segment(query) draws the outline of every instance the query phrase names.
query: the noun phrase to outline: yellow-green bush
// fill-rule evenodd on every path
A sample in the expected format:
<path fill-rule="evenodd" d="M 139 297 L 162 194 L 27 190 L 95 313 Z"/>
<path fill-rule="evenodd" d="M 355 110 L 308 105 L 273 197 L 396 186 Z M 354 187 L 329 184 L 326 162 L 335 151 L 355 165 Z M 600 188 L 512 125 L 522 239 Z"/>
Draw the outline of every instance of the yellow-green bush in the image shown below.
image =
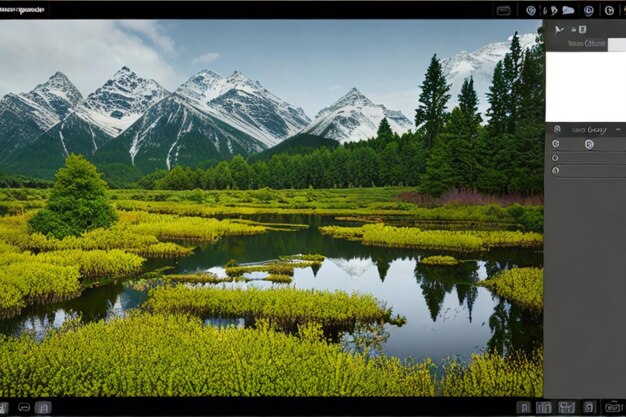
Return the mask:
<path fill-rule="evenodd" d="M 203 288 L 190 288 L 179 286 L 166 288 L 156 288 L 150 291 L 148 300 L 143 306 L 147 311 L 190 314 L 206 317 L 213 316 L 267 319 L 281 329 L 287 329 L 299 324 L 314 322 L 326 326 L 333 326 L 351 328 L 358 322 L 369 323 L 391 321 L 391 310 L 384 309 L 373 296 L 366 294 L 349 294 L 339 291 L 300 290 L 293 288 L 276 288 L 263 290 L 252 288 L 245 289 Z"/>
<path fill-rule="evenodd" d="M 143 267 L 144 259 L 136 255 L 126 253 L 120 250 L 115 249 L 110 251 L 96 250 L 87 251 L 79 250 L 72 250 L 45 252 L 35 256 L 33 260 L 57 265 L 70 266 L 74 265 L 78 267 L 82 278 L 87 279 L 112 278 L 119 278 L 133 275 L 139 273 Z"/>
<path fill-rule="evenodd" d="M 282 274 L 269 274 L 264 280 L 276 283 L 290 283 L 294 280 L 291 276 Z"/>
<path fill-rule="evenodd" d="M 8 286 L 14 287 L 15 291 L 9 290 L 11 296 L 4 299 L 4 303 L 0 305 L 0 310 L 13 310 L 22 304 L 50 303 L 76 297 L 81 292 L 79 269 L 75 266 L 62 266 L 41 262 L 15 262 L 0 268 L 0 281 L 6 291 Z"/>
<path fill-rule="evenodd" d="M 339 345 L 329 343 L 306 331 L 307 337 L 298 337 L 271 331 L 262 326 L 256 329 L 218 328 L 203 326 L 200 320 L 183 316 L 143 315 L 66 329 L 48 337 L 38 344 L 29 337 L 3 339 L 0 343 L 0 396 L 6 397 L 169 396 L 434 396 L 434 388 L 430 372 L 432 365 L 429 361 L 405 367 L 398 358 L 368 358 L 343 352 Z"/>
<path fill-rule="evenodd" d="M 420 259 L 420 263 L 427 265 L 453 266 L 458 265 L 459 261 L 455 258 L 451 256 L 440 256 L 435 256 L 425 257 Z"/>
<path fill-rule="evenodd" d="M 141 271 L 144 259 L 138 256 L 118 250 L 104 251 L 100 250 L 86 251 L 75 249 L 71 250 L 44 252 L 35 255 L 29 252 L 18 253 L 14 252 L 3 253 L 0 259 L 0 290 L 3 294 L 0 298 L 0 315 L 5 317 L 17 314 L 27 304 L 47 303 L 70 299 L 80 295 L 83 279 L 98 280 L 105 278 L 118 278 L 135 275 Z"/>
<path fill-rule="evenodd" d="M 469 364 L 464 363 L 457 360 L 451 360 L 443 366 L 443 376 L 441 382 L 441 391 L 444 396 L 461 396 L 465 397 L 488 396 L 496 397 L 503 396 L 538 397 L 543 396 L 543 356 L 540 350 L 529 356 L 523 354 L 509 353 L 505 358 L 497 354 L 487 353 L 481 355 L 473 354 Z"/>
<path fill-rule="evenodd" d="M 543 310 L 543 268 L 513 268 L 513 269 L 501 271 L 492 278 L 482 281 L 477 284 L 490 289 L 498 295 L 524 307 L 539 311 Z"/>
<path fill-rule="evenodd" d="M 199 272 L 201 273 L 183 274 L 173 274 L 165 275 L 162 277 L 169 281 L 176 282 L 203 283 L 214 283 L 229 282 L 233 281 L 233 277 L 228 277 L 222 278 L 212 273 L 208 272 Z"/>
<path fill-rule="evenodd" d="M 225 269 L 227 275 L 233 277 L 240 276 L 246 273 L 257 272 L 266 272 L 270 274 L 283 275 L 293 275 L 294 269 L 299 268 L 307 268 L 315 265 L 316 263 L 312 261 L 279 261 L 277 262 L 272 262 L 250 265 L 241 265 L 227 266 Z"/>
<path fill-rule="evenodd" d="M 256 234 L 265 232 L 267 228 L 263 226 L 239 222 L 232 220 L 220 220 L 212 218 L 193 217 L 163 214 L 158 214 L 142 212 L 121 212 L 120 217 L 120 227 L 139 234 L 151 235 L 163 240 L 174 239 L 181 240 L 185 239 L 212 242 L 223 236 Z"/>
<path fill-rule="evenodd" d="M 0 319 L 11 317 L 20 313 L 21 310 L 25 307 L 26 303 L 24 299 L 24 296 L 20 290 L 9 282 L 0 281 Z"/>
<path fill-rule="evenodd" d="M 475 252 L 487 250 L 493 247 L 541 247 L 543 243 L 543 235 L 534 232 L 506 231 L 477 231 L 467 230 L 463 231 L 441 230 L 424 230 L 414 227 L 399 227 L 387 226 L 382 223 L 377 223 L 354 227 L 327 226 L 320 228 L 321 232 L 335 237 L 361 241 L 363 244 L 377 246 L 404 247 L 414 247 L 423 249 L 442 250 L 461 252 Z"/>

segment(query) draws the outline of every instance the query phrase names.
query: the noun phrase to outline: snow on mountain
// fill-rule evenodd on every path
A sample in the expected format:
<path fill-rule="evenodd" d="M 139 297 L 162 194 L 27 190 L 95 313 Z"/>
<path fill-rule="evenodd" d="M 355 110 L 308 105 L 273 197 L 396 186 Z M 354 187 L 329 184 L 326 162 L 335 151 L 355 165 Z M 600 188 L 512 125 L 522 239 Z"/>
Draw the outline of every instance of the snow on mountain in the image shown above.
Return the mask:
<path fill-rule="evenodd" d="M 458 96 L 464 79 L 472 76 L 474 80 L 474 86 L 478 94 L 479 100 L 479 112 L 484 115 L 489 106 L 486 95 L 489 91 L 493 76 L 493 72 L 497 63 L 504 58 L 505 55 L 509 50 L 512 38 L 510 36 L 507 41 L 491 43 L 484 46 L 473 52 L 462 51 L 449 58 L 442 60 L 442 68 L 448 82 L 452 84 L 450 91 L 451 98 L 448 104 L 448 110 L 450 110 L 458 104 Z M 536 44 L 536 33 L 519 35 L 521 49 L 530 48 Z"/>
<path fill-rule="evenodd" d="M 228 77 L 224 77 L 212 71 L 204 70 L 193 76 L 176 90 L 176 94 L 188 100 L 194 107 L 223 121 L 255 138 L 270 147 L 297 133 L 307 126 L 310 120 L 303 110 L 284 101 L 271 93 L 258 82 L 254 82 L 237 70 Z"/>
<path fill-rule="evenodd" d="M 76 112 L 78 116 L 102 130 L 112 137 L 117 136 L 135 122 L 152 105 L 171 94 L 154 80 L 141 78 L 134 72 L 124 66 L 108 81 L 78 105 Z"/>
<path fill-rule="evenodd" d="M 170 169 L 179 164 L 185 166 L 194 166 L 200 162 L 211 159 L 227 159 L 236 154 L 248 155 L 265 149 L 267 145 L 213 116 L 199 110 L 189 103 L 188 99 L 177 94 L 173 94 L 150 107 L 130 128 L 100 148 L 94 157 L 96 162 L 105 163 L 113 163 L 122 162 L 134 165 L 143 172 L 151 172 L 156 169 Z"/>
<path fill-rule="evenodd" d="M 399 111 L 388 110 L 383 104 L 375 104 L 354 87 L 349 92 L 332 105 L 321 110 L 311 124 L 303 130 L 303 132 L 325 137 L 343 142 L 353 142 L 375 137 L 381 120 L 386 117 L 393 131 L 399 134 L 403 133 L 411 129 L 413 125 L 411 121 Z"/>
<path fill-rule="evenodd" d="M 46 83 L 37 85 L 31 92 L 21 95 L 24 97 L 38 104 L 43 107 L 51 110 L 60 120 L 64 119 L 83 98 L 81 94 L 78 90 L 62 72 L 55 72 Z"/>
<path fill-rule="evenodd" d="M 364 275 L 370 270 L 377 267 L 371 258 L 364 258 L 356 257 L 351 259 L 337 258 L 329 258 L 329 260 L 337 266 L 352 278 L 356 278 L 360 277 Z"/>
<path fill-rule="evenodd" d="M 34 142 L 38 136 L 62 120 L 82 98 L 80 93 L 64 74 L 57 72 L 44 83 L 37 85 L 31 92 L 18 94 L 9 93 L 0 100 L 0 162 L 3 162 L 12 156 L 14 152 Z"/>

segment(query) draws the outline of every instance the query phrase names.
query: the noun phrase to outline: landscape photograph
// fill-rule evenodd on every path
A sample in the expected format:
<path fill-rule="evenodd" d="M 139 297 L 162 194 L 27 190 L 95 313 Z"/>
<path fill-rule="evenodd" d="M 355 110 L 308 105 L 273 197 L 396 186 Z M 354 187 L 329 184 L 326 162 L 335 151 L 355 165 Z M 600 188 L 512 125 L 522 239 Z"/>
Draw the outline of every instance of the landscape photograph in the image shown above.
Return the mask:
<path fill-rule="evenodd" d="M 541 397 L 543 393 L 543 209 L 545 54 L 540 21 L 386 20 L 122 20 L 2 21 L 0 29 L 0 303 L 0 397 L 369 396 Z"/>

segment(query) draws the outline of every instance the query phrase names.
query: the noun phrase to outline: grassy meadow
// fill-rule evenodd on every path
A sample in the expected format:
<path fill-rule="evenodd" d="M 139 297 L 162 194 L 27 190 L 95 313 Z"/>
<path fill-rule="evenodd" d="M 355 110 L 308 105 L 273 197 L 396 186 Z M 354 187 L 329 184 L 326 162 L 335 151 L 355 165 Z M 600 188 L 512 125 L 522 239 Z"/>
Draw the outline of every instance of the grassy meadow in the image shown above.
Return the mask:
<path fill-rule="evenodd" d="M 425 207 L 397 198 L 407 187 L 345 189 L 182 191 L 112 190 L 109 196 L 119 218 L 110 229 L 97 229 L 61 239 L 30 232 L 28 221 L 47 202 L 47 189 L 4 189 L 0 195 L 0 319 L 16 317 L 31 306 L 78 298 L 88 288 L 115 282 L 144 282 L 150 290 L 144 306 L 122 318 L 86 323 L 71 319 L 38 342 L 27 334 L 0 338 L 0 384 L 0 396 L 132 396 L 265 395 L 428 396 L 541 396 L 542 366 L 541 350 L 529 355 L 479 353 L 464 361 L 450 358 L 438 366 L 429 358 L 407 362 L 391 356 L 347 352 L 327 336 L 329 328 L 342 331 L 370 325 L 401 326 L 404 319 L 369 293 L 297 289 L 291 285 L 295 270 L 322 266 L 325 254 L 285 254 L 278 259 L 254 264 L 227 263 L 222 277 L 209 272 L 170 273 L 148 267 L 153 260 L 178 260 L 194 255 L 197 245 L 212 245 L 224 238 L 240 238 L 274 232 L 289 233 L 310 226 L 301 224 L 252 221 L 255 215 L 298 214 L 323 216 L 345 222 L 347 226 L 324 226 L 321 233 L 334 239 L 345 239 L 371 246 L 430 250 L 438 253 L 421 259 L 422 264 L 445 269 L 462 263 L 457 254 L 470 255 L 504 247 L 541 249 L 544 240 L 538 227 L 542 206 L 452 205 Z M 501 297 L 530 308 L 542 309 L 542 270 L 511 269 L 479 284 Z M 240 318 L 252 326 L 218 328 L 203 322 L 209 317 Z M 255 272 L 272 285 L 269 289 L 240 288 L 229 284 L 249 281 Z"/>

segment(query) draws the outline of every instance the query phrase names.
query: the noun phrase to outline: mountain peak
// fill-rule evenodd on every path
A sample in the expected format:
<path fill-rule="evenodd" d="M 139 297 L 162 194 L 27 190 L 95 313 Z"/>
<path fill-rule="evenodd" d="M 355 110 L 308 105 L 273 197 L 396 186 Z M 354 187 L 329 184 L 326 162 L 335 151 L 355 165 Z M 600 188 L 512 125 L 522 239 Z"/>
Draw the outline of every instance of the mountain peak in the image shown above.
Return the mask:
<path fill-rule="evenodd" d="M 351 88 L 345 95 L 332 105 L 321 110 L 317 115 L 315 119 L 303 132 L 325 137 L 343 142 L 350 142 L 364 140 L 375 137 L 380 121 L 386 117 L 393 131 L 397 133 L 404 133 L 412 127 L 412 123 L 399 111 L 388 110 L 384 105 L 374 103 L 356 88 Z"/>
<path fill-rule="evenodd" d="M 82 99 L 82 95 L 67 77 L 62 73 L 57 71 L 44 83 L 37 85 L 31 92 L 19 95 L 36 103 L 44 109 L 54 115 L 51 119 L 59 118 L 62 121 Z"/>
<path fill-rule="evenodd" d="M 56 71 L 49 79 L 49 81 L 58 80 L 69 82 L 69 80 L 67 76 L 63 73 L 59 71 Z"/>
<path fill-rule="evenodd" d="M 154 80 L 141 78 L 127 66 L 123 66 L 101 87 L 89 95 L 77 110 L 80 117 L 99 128 L 109 135 L 115 137 L 137 120 L 149 107 L 170 94 Z"/>
<path fill-rule="evenodd" d="M 509 36 L 506 41 L 500 41 L 489 43 L 473 51 L 463 51 L 441 60 L 442 69 L 448 83 L 452 85 L 449 92 L 451 99 L 448 104 L 448 108 L 451 109 L 458 104 L 457 98 L 465 78 L 473 77 L 475 90 L 477 91 L 479 100 L 478 109 L 480 113 L 484 114 L 488 108 L 488 99 L 487 94 L 492 81 L 494 68 L 499 61 L 503 59 L 510 49 L 510 46 L 513 36 Z M 521 48 L 526 49 L 535 45 L 537 33 L 527 33 L 525 34 L 518 34 Z"/>
<path fill-rule="evenodd" d="M 124 66 L 122 68 L 115 73 L 113 77 L 114 79 L 123 78 L 131 76 L 131 77 L 135 76 L 136 78 L 136 74 L 129 68 L 130 67 Z"/>
<path fill-rule="evenodd" d="M 330 107 L 344 106 L 348 105 L 361 106 L 375 106 L 375 104 L 355 87 L 353 87 L 332 106 Z"/>
<path fill-rule="evenodd" d="M 232 84 L 232 82 L 236 82 L 253 83 L 248 77 L 241 72 L 237 70 L 235 70 L 228 78 L 228 79 Z"/>
<path fill-rule="evenodd" d="M 206 69 L 204 69 L 202 70 L 195 75 L 198 76 L 213 78 L 222 79 L 223 77 L 219 74 L 214 71 Z"/>

